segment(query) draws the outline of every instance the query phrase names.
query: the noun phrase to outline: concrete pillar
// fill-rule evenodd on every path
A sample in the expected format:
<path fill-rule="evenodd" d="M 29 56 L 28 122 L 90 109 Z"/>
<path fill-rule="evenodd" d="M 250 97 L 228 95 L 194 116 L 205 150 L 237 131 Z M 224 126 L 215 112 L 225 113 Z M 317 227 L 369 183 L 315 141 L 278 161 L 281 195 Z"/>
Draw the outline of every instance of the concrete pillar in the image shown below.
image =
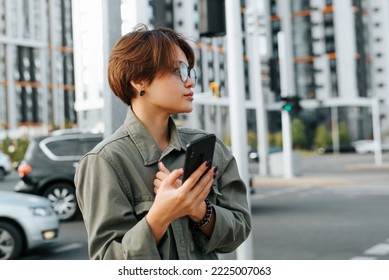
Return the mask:
<path fill-rule="evenodd" d="M 104 136 L 106 137 L 112 134 L 124 121 L 128 108 L 121 100 L 114 95 L 109 86 L 107 75 L 108 63 L 111 51 L 113 47 L 121 35 L 121 10 L 120 12 L 121 4 L 121 0 L 102 0 L 103 22 L 103 50 L 104 56 L 103 69 L 104 85 L 103 83 L 104 99 Z"/>

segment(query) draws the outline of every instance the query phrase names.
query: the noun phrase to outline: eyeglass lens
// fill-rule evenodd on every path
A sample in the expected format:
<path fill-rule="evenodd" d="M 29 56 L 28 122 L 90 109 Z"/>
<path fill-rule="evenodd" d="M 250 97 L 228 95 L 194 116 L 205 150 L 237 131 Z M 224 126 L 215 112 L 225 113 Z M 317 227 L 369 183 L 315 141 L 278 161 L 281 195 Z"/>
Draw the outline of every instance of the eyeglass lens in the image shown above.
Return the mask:
<path fill-rule="evenodd" d="M 195 84 L 196 84 L 196 80 L 197 78 L 195 69 L 193 69 L 193 68 L 188 71 L 188 67 L 185 63 L 181 62 L 180 65 L 180 75 L 182 82 L 186 82 L 189 76 L 192 79 Z"/>

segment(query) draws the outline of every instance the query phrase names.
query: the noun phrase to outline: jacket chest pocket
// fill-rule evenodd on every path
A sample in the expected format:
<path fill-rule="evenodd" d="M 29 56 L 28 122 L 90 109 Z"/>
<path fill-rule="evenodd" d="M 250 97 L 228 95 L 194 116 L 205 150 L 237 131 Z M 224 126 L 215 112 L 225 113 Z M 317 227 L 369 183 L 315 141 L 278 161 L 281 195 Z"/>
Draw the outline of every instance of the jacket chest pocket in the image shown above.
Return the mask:
<path fill-rule="evenodd" d="M 154 198 L 150 197 L 143 200 L 142 200 L 135 202 L 134 210 L 135 212 L 136 218 L 137 216 L 138 221 L 142 220 L 144 217 L 148 212 L 152 206 L 154 202 Z"/>

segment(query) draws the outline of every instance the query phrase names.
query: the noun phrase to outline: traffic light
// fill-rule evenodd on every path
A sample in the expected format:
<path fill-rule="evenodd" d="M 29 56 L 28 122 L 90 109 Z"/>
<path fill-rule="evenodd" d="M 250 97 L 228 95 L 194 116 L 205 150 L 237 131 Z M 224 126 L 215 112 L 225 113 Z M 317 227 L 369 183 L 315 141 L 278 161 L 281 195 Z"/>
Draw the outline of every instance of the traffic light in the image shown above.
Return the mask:
<path fill-rule="evenodd" d="M 282 110 L 283 110 L 289 113 L 298 113 L 300 112 L 302 108 L 300 104 L 300 97 L 296 95 L 295 96 L 291 96 L 283 97 L 281 99 L 284 103 L 282 106 Z"/>
<path fill-rule="evenodd" d="M 213 81 L 211 82 L 210 83 L 210 87 L 214 96 L 216 97 L 220 97 L 219 87 L 218 83 L 217 83 Z"/>
<path fill-rule="evenodd" d="M 279 64 L 277 59 L 275 58 L 270 58 L 269 63 L 269 70 L 270 88 L 271 90 L 274 94 L 279 95 L 281 91 L 280 86 L 280 81 Z"/>
<path fill-rule="evenodd" d="M 293 108 L 292 104 L 288 103 L 285 103 L 282 107 L 283 110 L 289 112 L 290 113 L 291 112 Z"/>
<path fill-rule="evenodd" d="M 199 0 L 199 16 L 200 14 L 199 28 L 200 36 L 209 37 L 222 36 L 226 34 L 225 11 L 225 0 Z"/>

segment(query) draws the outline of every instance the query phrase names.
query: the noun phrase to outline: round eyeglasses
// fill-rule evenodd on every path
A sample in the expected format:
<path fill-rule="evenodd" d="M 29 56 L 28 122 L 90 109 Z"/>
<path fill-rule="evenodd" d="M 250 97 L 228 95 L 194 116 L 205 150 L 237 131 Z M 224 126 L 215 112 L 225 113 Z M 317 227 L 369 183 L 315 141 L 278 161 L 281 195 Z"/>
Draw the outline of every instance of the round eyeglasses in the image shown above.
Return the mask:
<path fill-rule="evenodd" d="M 196 72 L 194 68 L 189 68 L 184 62 L 180 61 L 180 67 L 175 69 L 178 71 L 179 71 L 180 77 L 182 82 L 184 83 L 188 82 L 187 81 L 190 77 L 194 84 L 194 86 L 196 85 L 197 77 L 197 76 Z"/>

